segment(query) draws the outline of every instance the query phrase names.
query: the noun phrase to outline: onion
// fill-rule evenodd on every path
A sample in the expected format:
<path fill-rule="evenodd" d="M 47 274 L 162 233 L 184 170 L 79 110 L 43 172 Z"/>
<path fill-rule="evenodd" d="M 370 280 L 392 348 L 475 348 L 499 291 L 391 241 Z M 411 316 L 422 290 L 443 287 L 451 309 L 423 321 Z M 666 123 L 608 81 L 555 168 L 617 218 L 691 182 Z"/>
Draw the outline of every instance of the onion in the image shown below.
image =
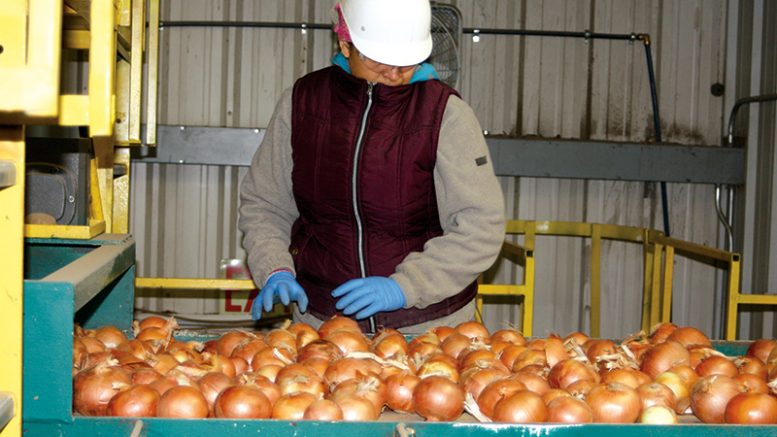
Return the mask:
<path fill-rule="evenodd" d="M 385 382 L 386 386 L 386 405 L 394 411 L 404 413 L 413 413 L 413 393 L 417 385 L 420 381 L 420 378 L 406 372 L 402 372 L 388 377 Z"/>
<path fill-rule="evenodd" d="M 248 371 L 249 367 L 248 363 L 245 359 L 238 357 L 232 357 L 228 359 L 230 359 L 235 369 L 235 375 L 238 376 Z"/>
<path fill-rule="evenodd" d="M 115 348 L 121 344 L 127 341 L 127 339 L 123 332 L 117 328 L 113 326 L 104 326 L 97 329 L 94 333 L 94 337 L 102 342 L 106 347 L 110 349 Z"/>
<path fill-rule="evenodd" d="M 654 378 L 661 373 L 666 371 L 677 365 L 688 365 L 690 362 L 690 355 L 687 349 L 679 343 L 672 341 L 667 341 L 653 347 L 645 353 L 641 366 L 641 370 L 651 377 Z"/>
<path fill-rule="evenodd" d="M 473 368 L 461 373 L 460 384 L 466 392 L 472 395 L 473 399 L 477 399 L 484 388 L 492 382 L 510 376 L 510 372 L 500 368 L 494 368 L 489 367 L 485 368 Z"/>
<path fill-rule="evenodd" d="M 413 404 L 415 412 L 429 421 L 453 421 L 459 418 L 463 411 L 465 394 L 463 389 L 453 382 L 443 377 L 437 376 L 432 376 L 423 379 L 417 384 L 413 394 Z"/>
<path fill-rule="evenodd" d="M 271 364 L 260 367 L 253 372 L 254 374 L 263 376 L 267 378 L 272 382 L 275 382 L 278 374 L 283 367 L 275 364 Z"/>
<path fill-rule="evenodd" d="M 352 352 L 369 352 L 369 342 L 363 334 L 344 330 L 340 330 L 338 331 L 333 331 L 323 338 L 335 344 L 341 351 L 343 355 L 347 355 Z"/>
<path fill-rule="evenodd" d="M 738 370 L 739 374 L 746 374 L 744 373 L 752 374 L 760 378 L 765 380 L 768 375 L 767 367 L 763 361 L 753 356 L 745 356 L 736 359 L 734 362 Z"/>
<path fill-rule="evenodd" d="M 663 405 L 654 405 L 644 409 L 640 415 L 639 422 L 643 424 L 664 425 L 677 424 L 678 420 L 677 416 L 671 408 Z"/>
<path fill-rule="evenodd" d="M 706 423 L 723 423 L 725 419 L 725 414 L 726 406 L 731 399 L 742 392 L 743 388 L 733 379 L 729 377 L 721 375 L 712 375 L 700 379 L 694 386 L 691 395 L 691 407 L 694 414 L 701 420 Z"/>
<path fill-rule="evenodd" d="M 287 394 L 301 391 L 310 393 L 318 397 L 323 396 L 326 390 L 323 380 L 313 370 L 301 363 L 293 363 L 281 369 L 277 375 L 275 382 L 280 389 L 282 394 Z"/>
<path fill-rule="evenodd" d="M 534 373 L 523 371 L 519 371 L 510 377 L 520 382 L 525 386 L 527 390 L 534 392 L 541 396 L 552 389 L 546 379 L 541 376 Z"/>
<path fill-rule="evenodd" d="M 272 409 L 271 417 L 274 419 L 293 420 L 299 420 L 303 419 L 305 411 L 311 404 L 318 399 L 312 394 L 304 392 L 300 392 L 283 395 L 276 401 Z"/>
<path fill-rule="evenodd" d="M 573 338 L 577 345 L 582 346 L 591 339 L 590 337 L 580 331 L 576 331 L 569 334 L 563 339 L 565 344 Z"/>
<path fill-rule="evenodd" d="M 436 345 L 440 345 L 442 341 L 435 333 L 431 332 L 426 332 L 415 337 L 411 340 L 409 344 L 409 348 L 412 349 L 419 346 L 420 344 L 425 343 Z M 381 333 L 389 334 L 392 331 L 386 332 L 386 330 L 382 330 Z"/>
<path fill-rule="evenodd" d="M 468 349 L 462 352 L 458 357 L 458 364 L 460 369 L 465 369 L 471 366 L 476 362 L 480 360 L 491 359 L 496 359 L 496 354 L 488 349 L 479 349 Z"/>
<path fill-rule="evenodd" d="M 160 398 L 159 394 L 153 389 L 144 385 L 136 385 L 113 396 L 108 403 L 107 410 L 107 415 L 112 416 L 135 417 L 152 417 L 156 415 L 157 404 Z"/>
<path fill-rule="evenodd" d="M 330 365 L 326 371 L 324 377 L 324 381 L 328 386 L 333 387 L 346 380 L 365 376 L 370 374 L 379 375 L 381 371 L 381 365 L 374 361 L 367 359 L 343 358 Z"/>
<path fill-rule="evenodd" d="M 522 333 L 515 329 L 503 329 L 497 331 L 492 334 L 490 338 L 492 343 L 496 341 L 502 341 L 516 345 L 525 345 L 528 343 Z"/>
<path fill-rule="evenodd" d="M 269 346 L 279 348 L 283 348 L 295 351 L 297 350 L 297 339 L 295 334 L 285 329 L 275 329 L 266 334 L 266 341 Z"/>
<path fill-rule="evenodd" d="M 310 420 L 333 421 L 343 419 L 343 413 L 338 404 L 331 400 L 327 399 L 319 399 L 312 403 L 304 412 L 303 419 Z"/>
<path fill-rule="evenodd" d="M 743 387 L 744 392 L 749 393 L 770 393 L 770 389 L 765 379 L 760 378 L 760 377 L 753 374 L 746 373 L 742 373 L 733 378 Z"/>
<path fill-rule="evenodd" d="M 252 358 L 247 361 L 251 364 L 251 368 L 255 370 L 268 365 L 275 365 L 283 367 L 287 364 L 295 361 L 294 353 L 288 349 L 265 346 L 254 354 Z"/>
<path fill-rule="evenodd" d="M 566 350 L 561 339 L 557 337 L 551 337 L 546 339 L 544 350 L 545 350 L 546 360 L 548 367 L 553 368 L 557 364 L 562 361 L 570 359 L 570 355 Z"/>
<path fill-rule="evenodd" d="M 617 345 L 612 340 L 598 339 L 592 339 L 584 344 L 584 349 L 589 360 L 593 363 L 597 363 L 600 357 L 617 354 L 618 350 Z"/>
<path fill-rule="evenodd" d="M 568 386 L 566 389 L 571 395 L 577 398 L 583 399 L 592 389 L 598 385 L 598 383 L 594 381 L 590 380 L 580 380 Z"/>
<path fill-rule="evenodd" d="M 554 423 L 589 423 L 593 422 L 593 413 L 588 404 L 577 398 L 570 396 L 562 396 L 552 399 L 547 405 L 547 421 Z"/>
<path fill-rule="evenodd" d="M 301 362 L 306 361 L 311 358 L 322 358 L 328 361 L 336 361 L 343 357 L 343 354 L 340 350 L 340 348 L 330 341 L 324 340 L 316 340 L 309 343 L 297 352 L 297 361 Z"/>
<path fill-rule="evenodd" d="M 771 395 L 762 393 L 741 393 L 732 398 L 728 403 L 725 409 L 725 422 L 732 424 L 777 424 L 777 398 Z"/>
<path fill-rule="evenodd" d="M 252 386 L 259 389 L 267 398 L 273 407 L 277 401 L 282 396 L 279 387 L 273 382 L 264 376 L 258 375 L 254 375 L 250 376 L 247 374 L 241 377 L 241 384 Z"/>
<path fill-rule="evenodd" d="M 638 394 L 640 399 L 643 410 L 655 405 L 662 405 L 670 408 L 675 412 L 677 405 L 677 398 L 672 390 L 667 386 L 663 384 L 655 382 L 644 384 L 636 388 Z"/>
<path fill-rule="evenodd" d="M 400 359 L 408 355 L 409 349 L 408 343 L 403 335 L 399 334 L 392 334 L 384 331 L 372 341 L 370 348 L 371 351 L 381 358 L 386 359 Z"/>
<path fill-rule="evenodd" d="M 233 385 L 234 384 L 233 379 L 222 373 L 218 372 L 211 372 L 204 375 L 197 381 L 201 392 L 207 402 L 210 412 L 212 413 L 216 399 L 223 390 Z"/>
<path fill-rule="evenodd" d="M 139 385 L 149 385 L 153 383 L 162 378 L 162 375 L 158 372 L 151 368 L 145 368 L 141 367 L 133 370 L 131 377 L 132 384 Z"/>
<path fill-rule="evenodd" d="M 102 416 L 106 414 L 108 404 L 112 397 L 117 394 L 120 390 L 128 388 L 131 384 L 130 373 L 123 369 L 118 367 L 97 366 L 97 367 L 77 373 L 73 381 L 73 407 L 79 414 L 91 416 Z"/>
<path fill-rule="evenodd" d="M 547 366 L 547 362 L 545 352 L 542 350 L 531 349 L 527 349 L 519 355 L 516 359 L 513 364 L 512 371 L 515 372 L 519 371 L 524 368 L 531 365 L 538 365 L 543 367 Z"/>
<path fill-rule="evenodd" d="M 691 346 L 711 346 L 711 343 L 708 337 L 702 332 L 696 328 L 690 327 L 679 327 L 672 332 L 667 338 L 667 341 L 675 341 L 687 348 Z"/>
<path fill-rule="evenodd" d="M 161 342 L 166 340 L 169 334 L 169 332 L 161 328 L 154 327 L 150 327 L 140 330 L 135 336 L 136 340 L 148 343 L 156 341 Z"/>
<path fill-rule="evenodd" d="M 699 376 L 694 369 L 687 365 L 678 365 L 680 366 L 675 366 L 670 369 L 669 372 L 677 374 L 682 380 L 690 393 L 690 391 L 698 380 Z"/>
<path fill-rule="evenodd" d="M 362 332 L 357 322 L 345 316 L 335 315 L 330 319 L 323 322 L 318 331 L 320 338 L 327 338 L 332 332 L 340 330 L 344 331 L 348 331 L 361 334 Z"/>
<path fill-rule="evenodd" d="M 660 374 L 656 377 L 655 382 L 666 386 L 674 393 L 676 400 L 676 407 L 675 411 L 682 414 L 686 410 L 690 403 L 690 391 L 681 376 L 673 372 L 665 372 Z"/>
<path fill-rule="evenodd" d="M 296 348 L 299 349 L 307 345 L 316 340 L 320 339 L 318 331 L 308 324 L 304 323 L 293 323 L 287 330 L 296 336 Z"/>
<path fill-rule="evenodd" d="M 322 358 L 314 357 L 300 362 L 312 370 L 318 376 L 323 379 L 326 371 L 332 361 Z"/>
<path fill-rule="evenodd" d="M 157 316 L 149 316 L 138 322 L 139 330 L 143 330 L 151 327 L 160 328 L 165 328 L 168 326 L 168 322 L 165 318 Z"/>
<path fill-rule="evenodd" d="M 476 321 L 468 321 L 459 324 L 454 328 L 456 332 L 462 334 L 471 339 L 476 339 L 480 340 L 484 342 L 490 338 L 489 332 L 486 327 L 482 324 Z"/>
<path fill-rule="evenodd" d="M 758 339 L 753 342 L 749 347 L 746 353 L 746 356 L 753 357 L 757 358 L 766 364 L 768 358 L 770 354 L 777 344 L 777 340 L 773 339 Z"/>
<path fill-rule="evenodd" d="M 262 366 L 261 362 L 254 366 L 253 360 L 256 354 L 266 349 L 270 351 L 274 349 L 269 347 L 264 340 L 258 339 L 251 340 L 247 339 L 235 347 L 230 357 L 242 358 L 254 369 Z M 287 351 L 284 356 L 288 355 L 293 356 L 293 354 Z M 279 348 L 278 351 L 285 351 L 285 349 Z M 219 352 L 221 354 L 220 349 Z"/>
<path fill-rule="evenodd" d="M 551 402 L 557 398 L 562 397 L 572 397 L 572 395 L 567 391 L 563 389 L 554 389 L 552 388 L 546 392 L 542 396 L 543 400 L 547 406 Z"/>
<path fill-rule="evenodd" d="M 717 374 L 724 375 L 732 378 L 738 375 L 739 373 L 737 366 L 729 359 L 725 357 L 717 355 L 713 355 L 702 360 L 695 368 L 696 373 L 701 377 Z"/>
<path fill-rule="evenodd" d="M 455 360 L 444 354 L 438 354 L 428 359 L 418 370 L 417 375 L 422 379 L 432 376 L 441 376 L 446 378 L 455 383 L 459 382 L 460 376 Z"/>
<path fill-rule="evenodd" d="M 431 356 L 443 353 L 441 346 L 429 343 L 420 343 L 414 346 L 410 346 L 409 353 L 412 360 L 416 366 L 420 366 L 424 362 Z"/>
<path fill-rule="evenodd" d="M 387 390 L 386 385 L 379 377 L 372 375 L 353 379 L 345 381 L 337 386 L 330 396 L 331 399 L 337 402 L 342 395 L 354 394 L 371 402 L 378 415 L 382 412 L 385 402 Z"/>
<path fill-rule="evenodd" d="M 270 418 L 272 411 L 272 405 L 266 396 L 258 389 L 250 386 L 242 385 L 227 388 L 221 392 L 215 402 L 214 409 L 215 416 L 221 418 L 256 419 Z"/>
<path fill-rule="evenodd" d="M 455 333 L 455 329 L 451 327 L 447 326 L 437 326 L 439 327 L 431 328 L 429 332 L 433 333 L 439 338 L 440 342 L 444 341 L 449 335 Z"/>
<path fill-rule="evenodd" d="M 601 382 L 604 383 L 616 382 L 621 383 L 635 389 L 646 382 L 650 382 L 651 378 L 642 372 L 634 369 L 617 368 L 610 371 L 603 373 L 601 378 Z"/>
<path fill-rule="evenodd" d="M 662 343 L 667 340 L 670 334 L 677 329 L 677 325 L 670 322 L 665 322 L 656 325 L 651 328 L 650 338 L 650 342 L 654 344 L 658 344 Z"/>
<path fill-rule="evenodd" d="M 89 337 L 80 337 L 79 339 L 86 349 L 87 353 L 91 354 L 105 351 L 106 347 L 101 341 L 95 338 Z"/>
<path fill-rule="evenodd" d="M 525 346 L 513 345 L 505 348 L 501 352 L 498 356 L 500 360 L 507 368 L 512 369 L 515 362 L 518 357 L 522 353 L 529 349 Z"/>
<path fill-rule="evenodd" d="M 634 423 L 639 417 L 641 409 L 641 402 L 638 394 L 636 390 L 625 385 L 617 383 L 596 385 L 586 396 L 585 399 L 586 403 L 590 406 L 593 413 L 594 421 L 598 423 Z"/>
<path fill-rule="evenodd" d="M 497 422 L 522 423 L 532 423 L 543 422 L 547 419 L 548 411 L 541 397 L 535 393 L 527 390 L 523 390 L 513 394 L 497 402 L 494 408 L 492 419 Z"/>
<path fill-rule="evenodd" d="M 457 332 L 450 335 L 441 343 L 440 347 L 444 353 L 458 360 L 460 354 L 472 345 L 472 341 L 469 337 Z"/>
<path fill-rule="evenodd" d="M 561 388 L 565 389 L 574 383 L 582 380 L 586 380 L 595 382 L 599 382 L 599 377 L 595 370 L 590 366 L 583 362 L 572 359 L 567 359 L 560 362 L 553 367 L 548 375 L 548 382 L 551 388 Z"/>
<path fill-rule="evenodd" d="M 505 341 L 499 340 L 492 340 L 489 346 L 490 346 L 490 350 L 495 353 L 497 357 L 500 356 L 501 352 L 505 349 L 510 346 L 516 346 L 513 344 Z"/>
<path fill-rule="evenodd" d="M 378 419 L 380 415 L 380 412 L 376 410 L 374 404 L 365 398 L 361 397 L 356 393 L 348 393 L 336 398 L 335 403 L 340 407 L 343 416 L 343 420 L 348 421 L 373 421 Z"/>
<path fill-rule="evenodd" d="M 188 386 L 178 386 L 170 389 L 163 394 L 160 399 L 157 406 L 157 417 L 182 418 L 203 418 L 207 417 L 209 411 L 207 401 L 199 390 Z"/>
<path fill-rule="evenodd" d="M 489 417 L 493 416 L 495 405 L 501 400 L 517 392 L 526 390 L 526 386 L 517 380 L 512 378 L 497 380 L 491 383 L 484 388 L 477 399 L 477 403 L 482 413 Z"/>
<path fill-rule="evenodd" d="M 249 341 L 250 337 L 246 333 L 239 331 L 230 331 L 220 337 L 217 341 L 217 352 L 226 356 L 231 356 L 234 350 L 240 345 Z"/>
<path fill-rule="evenodd" d="M 158 392 L 160 396 L 164 394 L 171 389 L 178 386 L 178 384 L 174 378 L 170 377 L 163 377 L 149 384 L 149 387 L 153 389 Z"/>

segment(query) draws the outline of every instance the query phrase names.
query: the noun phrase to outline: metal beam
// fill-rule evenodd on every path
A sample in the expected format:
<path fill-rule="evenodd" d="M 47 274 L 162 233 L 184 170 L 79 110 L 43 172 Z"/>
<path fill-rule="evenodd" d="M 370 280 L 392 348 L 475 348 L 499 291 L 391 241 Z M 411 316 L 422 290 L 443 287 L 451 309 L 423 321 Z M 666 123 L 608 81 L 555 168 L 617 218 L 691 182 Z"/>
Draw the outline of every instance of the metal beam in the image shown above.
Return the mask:
<path fill-rule="evenodd" d="M 520 138 L 486 137 L 497 176 L 644 181 L 743 185 L 745 179 L 745 153 L 743 149 L 711 146 L 544 139 L 538 138 Z M 135 162 L 248 166 L 264 135 L 265 129 L 225 128 L 159 125 L 157 147 L 133 150 Z"/>

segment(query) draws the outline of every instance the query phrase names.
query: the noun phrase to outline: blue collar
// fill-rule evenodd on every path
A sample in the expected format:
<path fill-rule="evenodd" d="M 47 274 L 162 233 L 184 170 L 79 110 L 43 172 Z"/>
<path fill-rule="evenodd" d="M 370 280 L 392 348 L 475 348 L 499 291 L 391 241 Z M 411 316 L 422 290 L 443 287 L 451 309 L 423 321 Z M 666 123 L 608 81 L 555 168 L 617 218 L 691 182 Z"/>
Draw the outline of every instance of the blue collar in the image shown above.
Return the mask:
<path fill-rule="evenodd" d="M 439 80 L 439 76 L 431 63 L 421 63 L 415 71 L 409 83 L 411 84 L 415 82 L 422 82 L 428 80 Z M 346 58 L 340 51 L 332 59 L 332 64 L 338 66 L 351 75 L 350 67 Z"/>

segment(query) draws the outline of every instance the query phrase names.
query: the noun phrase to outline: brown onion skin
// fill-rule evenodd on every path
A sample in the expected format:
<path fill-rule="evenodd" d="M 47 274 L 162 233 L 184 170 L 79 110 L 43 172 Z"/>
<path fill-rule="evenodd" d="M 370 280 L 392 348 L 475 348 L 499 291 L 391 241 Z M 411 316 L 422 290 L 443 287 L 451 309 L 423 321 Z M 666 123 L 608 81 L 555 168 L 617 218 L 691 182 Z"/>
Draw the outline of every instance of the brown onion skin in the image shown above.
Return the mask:
<path fill-rule="evenodd" d="M 413 394 L 413 404 L 415 412 L 429 421 L 453 421 L 459 418 L 463 411 L 465 394 L 463 389 L 453 382 L 446 378 L 438 376 L 430 376 L 420 381 L 416 387 Z"/>
<path fill-rule="evenodd" d="M 343 419 L 343 413 L 338 404 L 331 400 L 327 399 L 319 399 L 312 403 L 305 411 L 302 419 L 309 420 L 334 421 Z"/>
<path fill-rule="evenodd" d="M 130 373 L 119 367 L 99 368 L 79 372 L 75 377 L 73 381 L 73 406 L 76 411 L 82 415 L 95 416 L 104 416 L 107 412 L 108 402 L 123 388 L 128 388 L 131 384 Z"/>
<path fill-rule="evenodd" d="M 547 406 L 552 401 L 559 397 L 572 397 L 572 395 L 567 391 L 563 389 L 551 389 L 542 395 L 543 400 Z"/>
<path fill-rule="evenodd" d="M 729 401 L 744 390 L 742 386 L 736 381 L 729 377 L 721 375 L 712 375 L 700 379 L 694 386 L 691 395 L 691 407 L 695 416 L 705 423 L 724 423 L 725 419 L 725 409 Z"/>
<path fill-rule="evenodd" d="M 144 385 L 136 385 L 117 394 L 109 401 L 107 409 L 107 415 L 111 416 L 130 417 L 151 417 L 155 416 L 158 402 L 160 397 L 156 390 Z"/>
<path fill-rule="evenodd" d="M 724 415 L 725 423 L 734 424 L 777 424 L 777 399 L 772 395 L 761 393 L 741 393 L 732 398 L 727 404 Z"/>
<path fill-rule="evenodd" d="M 728 358 L 717 355 L 713 355 L 702 360 L 695 368 L 696 373 L 701 377 L 709 376 L 715 374 L 721 374 L 732 378 L 738 375 L 739 371 L 735 364 Z"/>
<path fill-rule="evenodd" d="M 768 370 L 766 364 L 761 360 L 753 356 L 747 356 L 736 359 L 734 362 L 740 374 L 752 374 L 764 380 L 768 377 Z"/>
<path fill-rule="evenodd" d="M 479 407 L 482 413 L 489 417 L 493 416 L 494 407 L 499 401 L 520 391 L 527 390 L 526 386 L 522 383 L 512 378 L 504 378 L 506 379 L 497 380 L 491 383 L 482 390 L 479 396 L 476 400 Z"/>
<path fill-rule="evenodd" d="M 753 357 L 760 359 L 765 364 L 770 354 L 777 344 L 777 340 L 773 339 L 758 339 L 753 342 L 749 347 L 745 355 Z"/>
<path fill-rule="evenodd" d="M 636 390 L 625 385 L 617 383 L 596 385 L 586 396 L 585 400 L 593 412 L 594 422 L 601 423 L 634 423 L 639 417 L 641 410 L 641 402 L 638 394 Z"/>
<path fill-rule="evenodd" d="M 208 405 L 206 400 L 199 390 L 188 386 L 178 386 L 168 390 L 161 397 L 157 406 L 157 417 L 180 418 L 207 418 L 209 411 Z"/>
<path fill-rule="evenodd" d="M 417 376 L 405 372 L 389 376 L 386 380 L 386 405 L 393 411 L 405 413 L 414 413 L 413 402 L 413 393 L 420 380 Z"/>
<path fill-rule="evenodd" d="M 525 345 L 527 341 L 520 331 L 513 329 L 502 329 L 498 330 L 491 334 L 491 342 L 499 341 L 503 341 L 511 344 L 518 345 Z"/>
<path fill-rule="evenodd" d="M 677 399 L 674 393 L 670 388 L 663 384 L 655 382 L 643 384 L 636 388 L 638 394 L 640 399 L 643 410 L 655 405 L 663 405 L 675 411 L 677 406 Z"/>
<path fill-rule="evenodd" d="M 275 419 L 292 420 L 302 420 L 305 412 L 310 405 L 317 400 L 316 396 L 305 392 L 300 392 L 281 396 L 274 404 L 272 410 L 271 417 Z"/>
<path fill-rule="evenodd" d="M 323 322 L 318 331 L 320 338 L 325 338 L 335 331 L 342 330 L 361 334 L 362 332 L 357 322 L 354 320 L 344 316 L 336 315 L 330 319 Z"/>
<path fill-rule="evenodd" d="M 529 349 L 524 345 L 512 345 L 505 347 L 498 356 L 501 362 L 508 368 L 512 369 L 513 366 L 518 357 L 526 350 Z"/>
<path fill-rule="evenodd" d="M 458 332 L 454 332 L 447 337 L 439 346 L 442 351 L 453 358 L 458 359 L 461 354 L 470 347 L 472 339 Z"/>
<path fill-rule="evenodd" d="M 547 392 L 552 389 L 547 380 L 547 379 L 535 373 L 524 371 L 517 372 L 511 376 L 511 378 L 517 380 L 525 385 L 527 390 L 534 392 L 542 396 Z"/>
<path fill-rule="evenodd" d="M 599 376 L 593 368 L 582 362 L 572 359 L 568 359 L 560 362 L 552 367 L 547 379 L 551 388 L 561 388 L 565 389 L 576 382 L 583 380 L 587 380 L 595 382 L 599 382 Z"/>
<path fill-rule="evenodd" d="M 538 423 L 546 421 L 548 413 L 547 407 L 540 396 L 533 392 L 526 390 L 514 393 L 496 403 L 492 417 L 495 422 L 518 423 Z"/>
<path fill-rule="evenodd" d="M 743 390 L 747 393 L 770 393 L 771 391 L 765 379 L 759 377 L 753 374 L 746 373 L 742 373 L 733 378 L 743 387 Z"/>
<path fill-rule="evenodd" d="M 651 328 L 651 332 L 649 337 L 651 343 L 655 344 L 659 344 L 664 342 L 669 336 L 674 331 L 679 327 L 671 322 L 665 322 L 656 325 Z"/>
<path fill-rule="evenodd" d="M 373 421 L 378 419 L 380 415 L 380 411 L 376 409 L 374 404 L 367 399 L 362 397 L 357 393 L 347 393 L 338 397 L 334 401 L 341 409 L 343 416 L 343 420 L 348 421 Z"/>
<path fill-rule="evenodd" d="M 214 404 L 217 398 L 222 391 L 231 386 L 234 385 L 233 379 L 222 373 L 218 372 L 211 372 L 202 376 L 198 381 L 201 393 L 205 398 L 208 403 L 209 409 L 213 413 Z"/>
<path fill-rule="evenodd" d="M 703 332 L 696 328 L 688 326 L 680 327 L 676 329 L 667 337 L 667 341 L 675 341 L 687 348 L 693 346 L 703 346 L 710 347 L 711 343 L 708 337 Z"/>
<path fill-rule="evenodd" d="M 547 404 L 547 422 L 554 423 L 566 423 L 570 424 L 579 423 L 593 423 L 593 413 L 589 405 L 577 398 L 570 396 L 562 396 L 554 399 Z"/>
<path fill-rule="evenodd" d="M 476 321 L 469 321 L 461 323 L 454 328 L 455 331 L 472 339 L 477 339 L 481 340 L 485 342 L 490 339 L 490 335 L 487 329 L 483 324 Z"/>
<path fill-rule="evenodd" d="M 675 366 L 682 365 L 689 365 L 690 361 L 690 355 L 687 349 L 679 343 L 667 340 L 666 342 L 658 344 L 646 352 L 643 358 L 640 370 L 653 378 Z"/>
<path fill-rule="evenodd" d="M 272 405 L 266 396 L 257 388 L 244 385 L 239 385 L 226 388 L 217 396 L 214 406 L 215 417 L 222 418 L 253 419 L 260 419 L 269 418 L 272 412 Z"/>

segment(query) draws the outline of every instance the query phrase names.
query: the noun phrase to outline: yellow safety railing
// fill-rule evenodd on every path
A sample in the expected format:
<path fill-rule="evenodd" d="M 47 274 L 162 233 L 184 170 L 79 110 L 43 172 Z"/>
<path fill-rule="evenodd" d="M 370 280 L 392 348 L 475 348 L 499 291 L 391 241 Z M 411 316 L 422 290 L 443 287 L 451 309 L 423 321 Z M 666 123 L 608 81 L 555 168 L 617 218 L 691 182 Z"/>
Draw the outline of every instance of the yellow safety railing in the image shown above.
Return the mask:
<path fill-rule="evenodd" d="M 507 223 L 507 235 L 525 235 L 524 247 L 519 246 L 506 250 L 513 243 L 507 243 L 500 255 L 523 267 L 523 284 L 480 284 L 477 306 L 480 311 L 484 300 L 491 296 L 523 296 L 522 315 L 522 328 L 525 335 L 532 336 L 532 316 L 534 303 L 536 238 L 542 236 L 580 237 L 591 239 L 590 274 L 591 304 L 591 337 L 600 337 L 601 309 L 601 250 L 602 240 L 610 240 L 641 244 L 643 248 L 643 282 L 642 329 L 648 330 L 654 324 L 671 320 L 673 268 L 675 255 L 680 255 L 692 260 L 706 263 L 727 271 L 728 311 L 726 339 L 732 340 L 735 336 L 736 318 L 736 303 L 767 302 L 777 305 L 777 295 L 772 299 L 764 299 L 765 296 L 739 295 L 740 254 L 725 251 L 665 236 L 659 231 L 650 229 L 615 225 L 577 222 L 532 221 L 512 220 Z"/>

